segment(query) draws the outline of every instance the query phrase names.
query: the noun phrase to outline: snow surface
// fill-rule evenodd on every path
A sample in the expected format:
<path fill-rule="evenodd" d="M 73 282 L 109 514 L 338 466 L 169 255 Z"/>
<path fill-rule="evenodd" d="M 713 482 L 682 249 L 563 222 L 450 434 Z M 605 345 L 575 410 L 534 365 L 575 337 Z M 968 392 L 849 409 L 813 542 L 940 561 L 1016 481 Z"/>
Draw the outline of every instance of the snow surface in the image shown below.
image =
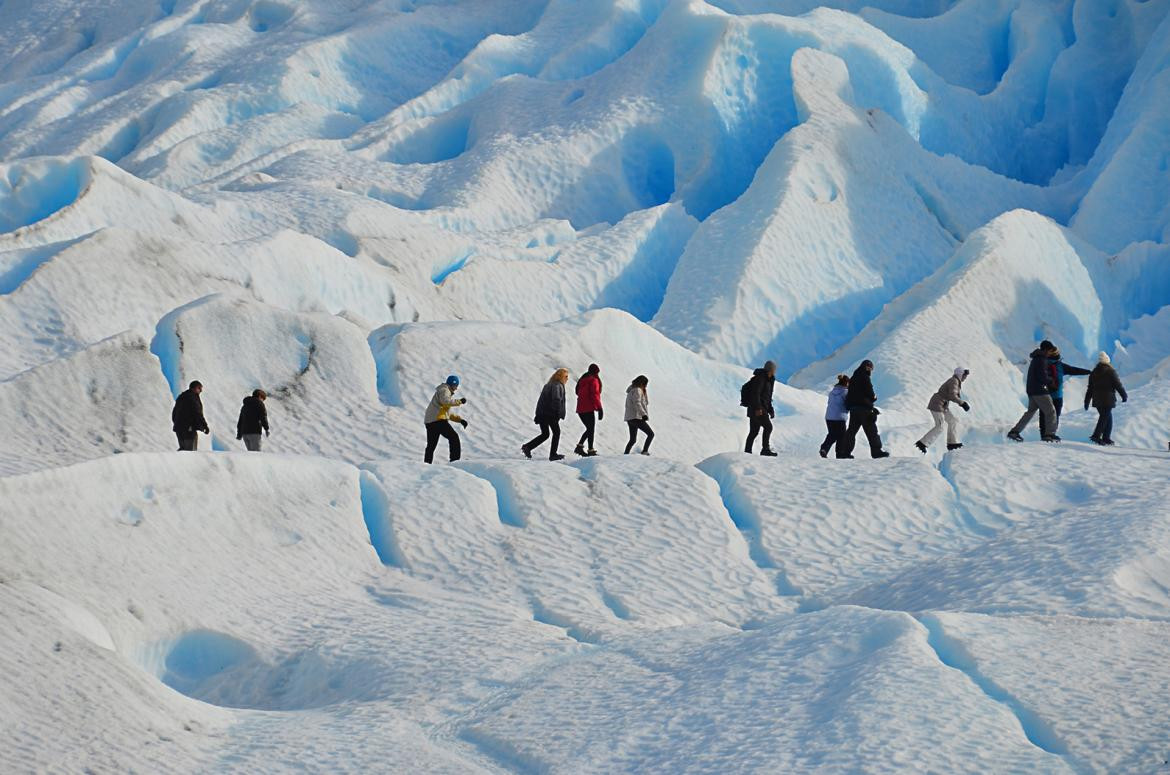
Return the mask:
<path fill-rule="evenodd" d="M 0 614 L 0 771 L 792 772 L 1158 772 L 1166 769 L 1170 544 L 1170 0 L 37 0 L 0 3 Z M 1129 390 L 1109 449 L 1084 444 L 1097 416 L 1082 409 L 1084 378 L 1067 380 L 1061 445 L 1006 445 L 1003 434 L 1023 409 L 1028 354 L 1042 337 L 1058 343 L 1068 364 L 1090 367 L 1107 351 Z M 540 387 L 559 366 L 575 377 L 600 363 L 605 407 L 594 459 L 570 454 L 582 427 L 569 406 L 558 465 L 520 457 Z M 871 358 L 888 460 L 818 458 L 828 386 Z M 744 457 L 739 387 L 765 358 L 779 362 L 773 458 Z M 447 374 L 461 375 L 463 461 L 423 465 L 423 410 Z M 930 422 L 925 403 L 957 365 L 970 369 L 960 451 L 913 449 Z M 211 431 L 200 454 L 175 455 L 169 413 L 175 394 L 199 378 Z M 624 457 L 623 391 L 636 374 L 648 376 L 653 455 Z M 263 386 L 273 429 L 263 455 L 243 454 L 233 432 L 241 397 Z"/>

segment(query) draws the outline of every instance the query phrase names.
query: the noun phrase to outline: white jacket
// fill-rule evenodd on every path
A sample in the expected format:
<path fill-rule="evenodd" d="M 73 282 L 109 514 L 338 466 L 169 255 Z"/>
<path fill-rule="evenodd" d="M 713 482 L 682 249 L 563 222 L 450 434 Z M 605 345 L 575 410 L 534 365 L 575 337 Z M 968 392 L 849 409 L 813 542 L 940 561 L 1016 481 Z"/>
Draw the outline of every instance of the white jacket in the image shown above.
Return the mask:
<path fill-rule="evenodd" d="M 631 385 L 626 394 L 624 419 L 627 421 L 634 420 L 640 420 L 644 417 L 648 417 L 648 397 L 646 391 L 640 388 Z"/>

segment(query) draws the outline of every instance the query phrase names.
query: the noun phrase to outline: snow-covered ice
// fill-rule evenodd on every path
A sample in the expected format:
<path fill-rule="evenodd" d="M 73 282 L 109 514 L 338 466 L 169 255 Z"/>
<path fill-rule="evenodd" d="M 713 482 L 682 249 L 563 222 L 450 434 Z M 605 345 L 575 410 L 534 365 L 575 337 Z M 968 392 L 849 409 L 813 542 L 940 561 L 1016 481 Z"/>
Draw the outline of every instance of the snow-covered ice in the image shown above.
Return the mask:
<path fill-rule="evenodd" d="M 0 767 L 3 772 L 1161 772 L 1167 768 L 1170 594 L 1170 0 L 12 0 L 0 3 L 0 630 Z M 1003 433 L 1023 410 L 1028 353 L 1046 337 L 1077 367 L 1109 354 L 1128 390 L 1109 449 L 1086 443 L 1097 412 L 1083 409 L 1084 377 L 1066 380 L 1060 445 L 1007 443 Z M 541 387 L 560 366 L 575 379 L 595 361 L 605 388 L 594 458 L 571 455 L 582 426 L 569 405 L 558 464 L 521 457 Z M 827 389 L 864 359 L 873 359 L 887 460 L 818 458 Z M 461 377 L 463 460 L 423 464 L 423 409 L 450 373 Z M 772 457 L 745 457 L 740 386 L 766 358 L 778 361 Z M 931 395 L 957 366 L 970 368 L 960 450 L 917 453 Z M 172 400 L 198 378 L 211 434 L 198 455 L 173 453 Z M 624 456 L 623 394 L 635 375 L 647 375 L 653 454 Z M 263 454 L 245 454 L 234 436 L 241 398 L 264 387 L 272 428 Z"/>

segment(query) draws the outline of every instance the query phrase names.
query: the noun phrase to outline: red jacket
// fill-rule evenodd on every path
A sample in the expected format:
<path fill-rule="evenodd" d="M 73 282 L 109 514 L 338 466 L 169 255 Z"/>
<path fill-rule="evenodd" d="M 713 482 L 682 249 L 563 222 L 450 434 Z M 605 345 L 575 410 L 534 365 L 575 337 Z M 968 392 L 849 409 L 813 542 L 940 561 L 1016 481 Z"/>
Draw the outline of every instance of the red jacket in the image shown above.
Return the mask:
<path fill-rule="evenodd" d="M 576 389 L 577 400 L 576 413 L 582 413 L 602 410 L 601 395 L 601 382 L 598 376 L 591 374 L 586 374 L 577 382 Z"/>

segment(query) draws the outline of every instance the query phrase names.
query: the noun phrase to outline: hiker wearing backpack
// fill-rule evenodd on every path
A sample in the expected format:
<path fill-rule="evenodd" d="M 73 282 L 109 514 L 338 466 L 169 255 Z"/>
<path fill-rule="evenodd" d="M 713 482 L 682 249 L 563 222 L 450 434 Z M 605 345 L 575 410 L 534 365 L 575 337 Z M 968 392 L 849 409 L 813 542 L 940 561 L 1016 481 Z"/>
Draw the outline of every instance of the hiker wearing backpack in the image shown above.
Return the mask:
<path fill-rule="evenodd" d="M 871 458 L 888 458 L 890 454 L 882 448 L 882 442 L 877 427 L 877 418 L 880 413 L 876 406 L 876 397 L 871 378 L 874 367 L 873 361 L 864 360 L 851 376 L 846 396 L 846 406 L 849 411 L 849 422 L 845 438 L 837 444 L 838 457 L 851 460 L 858 431 L 863 429 L 869 443 Z"/>
<path fill-rule="evenodd" d="M 246 450 L 257 452 L 261 451 L 261 433 L 269 435 L 269 426 L 265 403 L 267 395 L 263 389 L 255 389 L 251 395 L 243 399 L 237 425 L 237 440 L 243 440 Z"/>
<path fill-rule="evenodd" d="M 947 431 L 947 451 L 959 449 L 963 446 L 957 439 L 957 419 L 949 410 L 949 403 L 955 403 L 966 412 L 970 410 L 970 406 L 961 396 L 961 386 L 969 374 L 969 370 L 960 367 L 955 369 L 952 376 L 945 381 L 931 398 L 927 406 L 934 420 L 934 426 L 914 445 L 921 453 L 926 454 L 928 447 L 940 434 L 945 423 Z"/>
<path fill-rule="evenodd" d="M 1069 376 L 1086 376 L 1092 372 L 1088 369 L 1074 366 L 1063 361 L 1062 356 L 1058 348 L 1054 348 L 1049 358 L 1049 366 L 1052 376 L 1055 381 L 1055 387 L 1051 395 L 1057 421 L 1061 418 L 1063 407 L 1063 402 L 1064 377 Z M 1047 435 L 1044 416 L 1041 412 L 1039 419 L 1041 436 Z"/>
<path fill-rule="evenodd" d="M 775 382 L 776 364 L 769 359 L 763 367 L 755 370 L 751 379 L 741 387 L 741 406 L 745 407 L 749 421 L 749 431 L 745 445 L 745 452 L 751 455 L 756 437 L 762 432 L 760 454 L 764 456 L 777 456 L 770 446 L 770 438 L 773 428 L 771 420 L 775 415 L 773 404 L 773 391 Z"/>
<path fill-rule="evenodd" d="M 1084 402 L 1086 412 L 1091 404 L 1098 409 L 1099 418 L 1091 438 L 1095 444 L 1111 447 L 1114 443 L 1111 437 L 1113 425 L 1112 412 L 1117 403 L 1117 395 L 1120 395 L 1122 403 L 1127 402 L 1128 395 L 1116 371 L 1112 366 L 1108 354 L 1100 351 L 1098 358 L 1099 362 L 1090 374 Z"/>
<path fill-rule="evenodd" d="M 447 438 L 449 446 L 449 458 L 452 462 L 461 459 L 461 443 L 459 435 L 452 426 L 452 422 L 461 424 L 465 429 L 469 423 L 454 412 L 454 408 L 467 403 L 466 398 L 455 399 L 454 394 L 459 388 L 461 380 L 455 375 L 450 375 L 443 384 L 436 387 L 432 398 L 425 412 L 424 420 L 427 440 L 424 456 L 424 463 L 431 464 L 440 437 Z"/>
<path fill-rule="evenodd" d="M 597 453 L 594 447 L 595 423 L 603 418 L 603 410 L 601 400 L 602 384 L 599 375 L 600 370 L 598 364 L 590 364 L 586 373 L 578 380 L 575 390 L 577 398 L 576 411 L 585 429 L 574 451 L 578 456 L 595 456 Z"/>
<path fill-rule="evenodd" d="M 1026 378 L 1026 390 L 1028 397 L 1028 407 L 1016 424 L 1008 431 L 1007 438 L 1017 442 L 1024 442 L 1020 432 L 1025 429 L 1035 415 L 1039 412 L 1044 416 L 1044 431 L 1041 437 L 1044 442 L 1060 442 L 1060 438 L 1056 433 L 1059 423 L 1052 396 L 1057 385 L 1055 373 L 1050 361 L 1051 356 L 1058 351 L 1054 344 L 1048 340 L 1043 340 L 1030 356 L 1030 363 Z"/>
<path fill-rule="evenodd" d="M 843 457 L 841 450 L 841 442 L 845 435 L 848 416 L 848 409 L 845 402 L 849 381 L 849 376 L 840 373 L 837 377 L 837 383 L 829 392 L 826 410 L 825 419 L 828 432 L 820 448 L 819 453 L 822 458 L 826 458 L 833 447 L 837 446 L 837 458 Z"/>
<path fill-rule="evenodd" d="M 558 453 L 560 434 L 560 423 L 566 416 L 565 389 L 570 373 L 564 368 L 558 368 L 543 388 L 538 400 L 534 416 L 534 423 L 540 427 L 540 435 L 521 446 L 522 452 L 526 458 L 531 459 L 533 450 L 551 437 L 551 443 L 549 459 L 553 461 L 563 460 L 564 456 Z"/>

